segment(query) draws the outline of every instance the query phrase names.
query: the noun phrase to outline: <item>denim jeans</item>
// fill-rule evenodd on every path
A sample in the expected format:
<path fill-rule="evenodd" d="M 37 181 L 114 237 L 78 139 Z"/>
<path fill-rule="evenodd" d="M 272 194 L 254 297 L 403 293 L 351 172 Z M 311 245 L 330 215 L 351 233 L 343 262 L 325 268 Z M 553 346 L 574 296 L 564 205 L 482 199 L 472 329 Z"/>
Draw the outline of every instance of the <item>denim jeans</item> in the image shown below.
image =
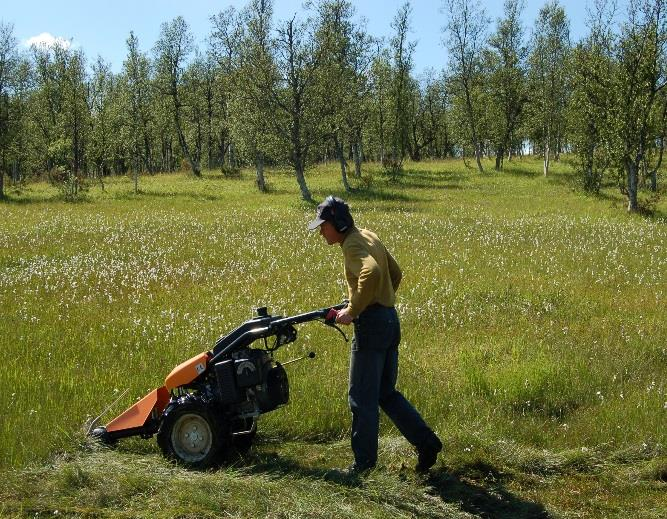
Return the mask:
<path fill-rule="evenodd" d="M 434 434 L 408 400 L 395 388 L 398 372 L 398 347 L 400 340 L 400 324 L 396 309 L 373 305 L 365 310 L 355 321 L 351 353 L 349 388 L 349 403 L 352 414 L 352 447 L 356 464 L 361 467 L 373 467 L 377 461 L 379 425 L 379 406 L 386 413 L 406 439 L 414 446 L 424 445 Z"/>

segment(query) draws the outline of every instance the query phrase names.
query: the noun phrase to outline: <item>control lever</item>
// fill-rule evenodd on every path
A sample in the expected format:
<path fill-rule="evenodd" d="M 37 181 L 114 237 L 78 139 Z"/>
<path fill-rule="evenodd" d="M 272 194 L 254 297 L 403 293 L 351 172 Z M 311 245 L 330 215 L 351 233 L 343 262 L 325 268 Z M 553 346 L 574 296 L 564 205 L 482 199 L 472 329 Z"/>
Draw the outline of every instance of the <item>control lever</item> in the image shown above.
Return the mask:
<path fill-rule="evenodd" d="M 310 351 L 308 355 L 293 359 L 281 364 L 283 366 L 302 360 L 306 358 L 315 358 L 316 355 L 315 352 Z"/>

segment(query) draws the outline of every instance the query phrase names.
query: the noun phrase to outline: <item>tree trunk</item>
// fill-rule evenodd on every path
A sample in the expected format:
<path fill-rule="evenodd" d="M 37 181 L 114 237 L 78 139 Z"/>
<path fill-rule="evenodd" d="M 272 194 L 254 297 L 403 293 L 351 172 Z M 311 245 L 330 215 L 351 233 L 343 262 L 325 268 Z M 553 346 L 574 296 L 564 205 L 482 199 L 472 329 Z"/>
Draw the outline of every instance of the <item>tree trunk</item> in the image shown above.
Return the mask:
<path fill-rule="evenodd" d="M 260 192 L 266 192 L 266 185 L 264 175 L 264 155 L 260 152 L 256 152 L 256 183 L 258 188 Z"/>
<path fill-rule="evenodd" d="M 237 163 L 234 143 L 230 138 L 230 141 L 228 147 L 228 159 L 229 167 L 232 168 L 232 169 L 236 167 Z"/>
<path fill-rule="evenodd" d="M 639 209 L 637 196 L 638 192 L 638 165 L 630 161 L 626 161 L 627 185 L 628 209 L 627 207 L 628 212 L 635 212 Z"/>
<path fill-rule="evenodd" d="M 173 96 L 174 106 L 174 120 L 181 149 L 185 155 L 191 166 L 194 175 L 200 178 L 201 172 L 199 162 L 193 158 L 191 153 L 181 126 L 180 113 L 179 109 L 180 103 L 175 95 Z"/>
<path fill-rule="evenodd" d="M 545 143 L 543 169 L 545 178 L 548 175 L 550 163 L 550 151 L 548 139 Z"/>
<path fill-rule="evenodd" d="M 197 126 L 195 145 L 194 159 L 200 167 L 201 169 L 201 163 L 203 140 L 202 127 L 199 117 L 196 124 Z"/>
<path fill-rule="evenodd" d="M 495 170 L 497 171 L 501 171 L 503 167 L 504 151 L 505 150 L 501 147 L 497 149 L 496 154 Z"/>
<path fill-rule="evenodd" d="M 206 130 L 207 138 L 207 166 L 210 171 L 216 167 L 213 163 L 213 96 L 211 87 L 209 82 L 208 84 L 207 93 L 207 126 Z"/>
<path fill-rule="evenodd" d="M 0 199 L 4 199 L 5 198 L 4 189 L 4 174 L 5 176 L 4 170 L 0 170 Z"/>
<path fill-rule="evenodd" d="M 311 202 L 312 200 L 312 196 L 307 186 L 305 179 L 303 161 L 299 160 L 296 165 L 295 170 L 297 180 L 301 193 L 302 199 L 306 201 Z"/>
<path fill-rule="evenodd" d="M 653 192 L 657 192 L 657 174 L 658 170 L 661 166 L 662 160 L 663 160 L 665 139 L 663 134 L 660 139 L 659 157 L 654 169 L 650 172 L 648 176 L 650 180 L 650 190 Z"/>
<path fill-rule="evenodd" d="M 477 142 L 476 141 L 475 148 L 475 156 L 477 165 L 480 173 L 484 173 L 483 167 L 481 163 L 481 158 L 482 152 L 481 147 L 481 143 Z"/>
<path fill-rule="evenodd" d="M 465 93 L 467 114 L 473 141 L 476 162 L 480 173 L 484 172 L 481 162 L 481 144 L 477 137 L 477 133 L 476 124 L 469 85 L 464 78 L 464 89 Z"/>
<path fill-rule="evenodd" d="M 385 153 L 384 124 L 384 120 L 382 104 L 380 104 L 379 121 L 380 156 L 379 158 L 382 165 L 385 161 Z M 379 101 L 382 103 L 382 100 Z"/>
<path fill-rule="evenodd" d="M 150 144 L 147 133 L 144 133 L 144 161 L 147 172 L 152 175 L 154 173 L 153 168 L 151 155 Z"/>
<path fill-rule="evenodd" d="M 360 144 L 358 140 L 353 147 L 353 151 L 355 167 L 355 178 L 361 178 L 361 155 Z"/>
<path fill-rule="evenodd" d="M 338 138 L 337 134 L 334 134 L 334 143 L 341 169 L 341 174 L 342 182 L 346 192 L 350 192 L 351 190 L 347 177 L 347 163 L 344 156 L 343 149 L 342 145 Z"/>
<path fill-rule="evenodd" d="M 224 171 L 225 162 L 227 154 L 227 146 L 225 134 L 221 132 L 220 136 L 217 140 L 218 154 L 218 166 Z"/>
<path fill-rule="evenodd" d="M 465 166 L 467 170 L 468 168 L 469 170 L 470 166 L 467 160 L 466 150 L 465 147 L 463 147 L 462 152 L 462 159 L 464 163 L 464 167 Z"/>

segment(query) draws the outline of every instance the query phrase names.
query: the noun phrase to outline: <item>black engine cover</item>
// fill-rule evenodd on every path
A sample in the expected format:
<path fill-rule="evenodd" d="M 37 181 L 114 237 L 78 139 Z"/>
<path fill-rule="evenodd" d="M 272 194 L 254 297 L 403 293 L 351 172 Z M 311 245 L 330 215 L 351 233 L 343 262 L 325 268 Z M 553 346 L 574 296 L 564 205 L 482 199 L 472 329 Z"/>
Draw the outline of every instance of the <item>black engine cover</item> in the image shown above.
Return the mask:
<path fill-rule="evenodd" d="M 234 360 L 229 359 L 215 364 L 214 368 L 220 396 L 220 402 L 223 404 L 230 404 L 239 402 L 241 399 L 241 393 L 237 387 L 234 366 Z"/>
<path fill-rule="evenodd" d="M 263 367 L 261 361 L 258 362 L 259 359 L 240 359 L 234 361 L 234 368 L 236 376 L 237 385 L 242 388 L 258 385 L 262 383 L 262 371 Z"/>
<path fill-rule="evenodd" d="M 269 370 L 263 390 L 257 394 L 258 405 L 263 413 L 273 410 L 280 406 L 288 403 L 289 399 L 289 384 L 287 374 L 282 365 L 278 364 Z"/>
<path fill-rule="evenodd" d="M 231 404 L 239 404 L 246 401 L 255 402 L 260 413 L 266 413 L 288 403 L 289 397 L 289 384 L 287 374 L 282 365 L 275 363 L 265 351 L 250 349 L 239 352 L 234 358 L 214 364 L 215 374 L 217 382 L 220 403 L 224 405 Z"/>

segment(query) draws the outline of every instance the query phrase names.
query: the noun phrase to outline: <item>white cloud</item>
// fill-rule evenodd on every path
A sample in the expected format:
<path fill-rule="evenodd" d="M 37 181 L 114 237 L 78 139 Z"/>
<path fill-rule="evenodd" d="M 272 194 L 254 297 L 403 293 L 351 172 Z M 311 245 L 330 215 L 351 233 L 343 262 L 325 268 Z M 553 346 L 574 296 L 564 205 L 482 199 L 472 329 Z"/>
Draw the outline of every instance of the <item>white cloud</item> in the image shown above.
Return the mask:
<path fill-rule="evenodd" d="M 30 47 L 33 45 L 40 47 L 53 47 L 57 45 L 67 49 L 71 47 L 73 41 L 60 37 L 55 37 L 48 32 L 44 32 L 40 34 L 27 39 L 24 43 L 25 47 Z"/>

